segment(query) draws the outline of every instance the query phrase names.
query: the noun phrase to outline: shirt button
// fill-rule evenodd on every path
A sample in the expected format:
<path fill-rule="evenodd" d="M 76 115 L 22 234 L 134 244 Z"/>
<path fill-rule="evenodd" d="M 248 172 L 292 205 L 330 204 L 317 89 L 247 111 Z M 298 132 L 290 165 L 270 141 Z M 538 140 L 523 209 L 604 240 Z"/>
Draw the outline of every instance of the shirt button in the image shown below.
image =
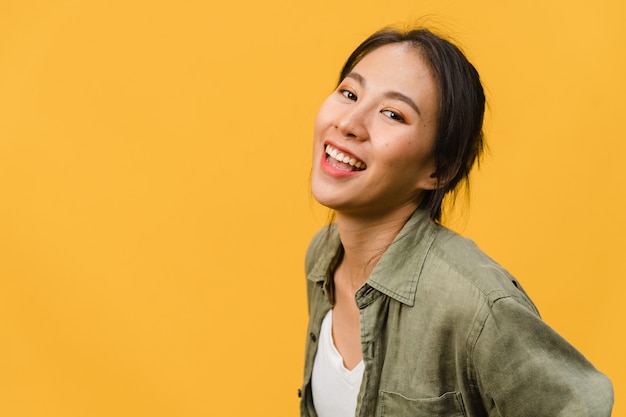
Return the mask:
<path fill-rule="evenodd" d="M 312 332 L 311 331 L 310 335 L 309 335 L 312 342 L 316 342 L 317 338 L 315 334 Z"/>
<path fill-rule="evenodd" d="M 301 398 L 302 397 L 302 393 L 301 389 L 298 389 L 298 398 Z"/>

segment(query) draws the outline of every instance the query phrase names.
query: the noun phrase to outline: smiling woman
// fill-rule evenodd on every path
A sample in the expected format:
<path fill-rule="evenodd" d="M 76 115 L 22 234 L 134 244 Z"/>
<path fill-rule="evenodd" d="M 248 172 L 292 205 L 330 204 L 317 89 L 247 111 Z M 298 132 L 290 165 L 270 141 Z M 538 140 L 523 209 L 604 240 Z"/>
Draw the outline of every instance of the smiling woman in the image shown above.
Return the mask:
<path fill-rule="evenodd" d="M 302 416 L 406 416 L 410 415 L 465 416 L 609 416 L 613 401 L 612 384 L 573 347 L 540 319 L 538 312 L 518 281 L 469 241 L 440 225 L 442 199 L 467 180 L 471 169 L 482 152 L 482 127 L 485 99 L 478 73 L 456 46 L 426 30 L 399 31 L 387 30 L 373 34 L 353 52 L 343 69 L 337 89 L 323 102 L 315 122 L 312 180 L 313 197 L 336 212 L 336 222 L 318 233 L 310 244 L 306 259 L 309 323 L 301 412 Z"/>
<path fill-rule="evenodd" d="M 431 151 L 435 138 L 438 107 L 437 87 L 433 74 L 423 58 L 413 47 L 402 43 L 393 43 L 376 49 L 362 59 L 354 70 L 347 74 L 336 90 L 321 106 L 315 125 L 315 158 L 320 162 L 313 165 L 312 188 L 314 196 L 320 203 L 339 211 L 353 214 L 408 217 L 416 208 L 415 204 L 424 190 L 432 190 L 437 186 L 434 161 Z M 358 161 L 365 169 L 345 169 L 345 159 Z M 328 148 L 338 151 L 338 156 L 328 158 Z M 343 158 L 341 163 L 333 162 Z"/>

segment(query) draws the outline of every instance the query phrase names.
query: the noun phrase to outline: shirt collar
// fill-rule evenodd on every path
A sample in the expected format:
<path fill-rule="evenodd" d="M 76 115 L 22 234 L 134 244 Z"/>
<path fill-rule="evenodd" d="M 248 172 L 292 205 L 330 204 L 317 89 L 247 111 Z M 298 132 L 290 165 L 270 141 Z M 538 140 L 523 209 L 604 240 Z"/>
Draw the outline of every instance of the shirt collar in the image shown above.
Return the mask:
<path fill-rule="evenodd" d="M 437 226 L 429 217 L 426 211 L 417 209 L 411 216 L 378 262 L 365 284 L 357 293 L 362 292 L 365 287 L 371 287 L 388 296 L 410 306 L 414 305 L 417 285 L 427 255 L 436 235 Z M 337 227 L 334 223 L 329 227 L 322 244 L 322 249 L 316 252 L 318 256 L 313 267 L 307 277 L 310 281 L 317 282 L 326 281 L 328 285 L 331 276 L 330 271 L 331 266 L 341 246 L 340 238 Z"/>

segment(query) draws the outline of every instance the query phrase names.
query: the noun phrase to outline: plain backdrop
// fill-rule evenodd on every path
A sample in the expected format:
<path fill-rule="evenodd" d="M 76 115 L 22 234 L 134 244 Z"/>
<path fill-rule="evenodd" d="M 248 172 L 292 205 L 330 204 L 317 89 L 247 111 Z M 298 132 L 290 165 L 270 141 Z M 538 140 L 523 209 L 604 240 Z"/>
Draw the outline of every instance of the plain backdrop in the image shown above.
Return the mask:
<path fill-rule="evenodd" d="M 370 33 L 388 24 L 425 23 L 458 41 L 479 70 L 490 102 L 485 130 L 490 150 L 474 177 L 469 205 L 462 199 L 447 225 L 472 239 L 520 280 L 542 312 L 543 318 L 613 380 L 617 398 L 613 416 L 626 416 L 625 336 L 626 130 L 624 121 L 626 89 L 626 5 L 620 0 L 553 0 L 503 1 L 496 0 L 292 1 L 0 0 L 0 415 L 14 417 L 106 417 L 297 416 L 307 316 L 302 259 L 309 239 L 327 220 L 327 211 L 317 206 L 309 192 L 312 124 L 319 104 L 333 88 L 344 58 Z"/>

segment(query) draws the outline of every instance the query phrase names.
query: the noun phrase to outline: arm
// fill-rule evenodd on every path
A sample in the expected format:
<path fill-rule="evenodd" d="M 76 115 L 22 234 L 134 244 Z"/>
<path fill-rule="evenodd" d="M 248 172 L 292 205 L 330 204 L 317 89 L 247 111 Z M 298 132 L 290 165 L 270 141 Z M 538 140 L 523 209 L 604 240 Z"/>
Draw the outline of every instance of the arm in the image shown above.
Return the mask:
<path fill-rule="evenodd" d="M 503 416 L 564 417 L 610 417 L 613 401 L 613 389 L 610 381 L 602 374 L 579 352 L 540 319 L 536 313 L 510 295 L 493 301 L 482 318 L 482 329 L 475 343 L 472 357 L 480 390 L 485 407 L 493 415 Z"/>

